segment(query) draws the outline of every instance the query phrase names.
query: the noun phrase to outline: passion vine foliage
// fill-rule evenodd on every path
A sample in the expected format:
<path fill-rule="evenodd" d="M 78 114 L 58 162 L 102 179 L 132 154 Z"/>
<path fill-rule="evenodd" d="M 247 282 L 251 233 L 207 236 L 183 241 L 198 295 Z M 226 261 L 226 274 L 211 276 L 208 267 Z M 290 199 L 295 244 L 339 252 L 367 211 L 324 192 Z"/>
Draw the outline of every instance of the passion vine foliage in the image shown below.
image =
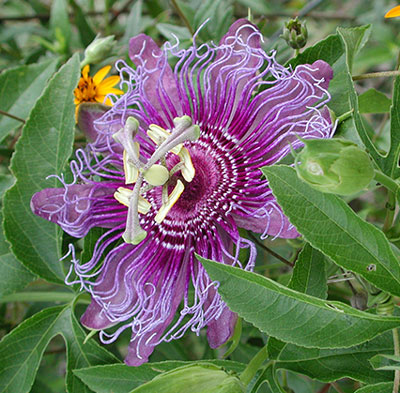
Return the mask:
<path fill-rule="evenodd" d="M 82 393 L 184 392 L 311 393 L 398 393 L 400 389 L 400 216 L 399 211 L 400 83 L 398 33 L 400 8 L 385 0 L 362 2 L 207 0 L 106 1 L 62 0 L 8 0 L 1 6 L 0 21 L 0 188 L 2 228 L 0 232 L 0 392 L 12 393 Z"/>

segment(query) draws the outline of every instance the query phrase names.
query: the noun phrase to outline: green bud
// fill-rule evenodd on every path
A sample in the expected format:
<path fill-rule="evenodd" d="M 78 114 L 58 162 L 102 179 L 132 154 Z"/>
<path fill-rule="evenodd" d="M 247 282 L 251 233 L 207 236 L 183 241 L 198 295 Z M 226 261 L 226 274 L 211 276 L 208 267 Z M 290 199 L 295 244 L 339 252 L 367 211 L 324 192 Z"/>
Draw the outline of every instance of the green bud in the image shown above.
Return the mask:
<path fill-rule="evenodd" d="M 201 364 L 192 364 L 180 367 L 170 371 L 160 374 L 151 381 L 140 386 L 130 393 L 152 393 L 156 392 L 169 393 L 241 393 L 245 392 L 245 388 L 238 378 L 219 367 L 210 363 L 205 363 Z"/>
<path fill-rule="evenodd" d="M 342 195 L 350 195 L 360 191 L 366 187 L 374 177 L 374 169 L 368 154 L 354 143 L 346 140 L 334 138 L 336 139 L 324 139 L 302 140 L 305 146 L 301 152 L 296 158 L 296 170 L 299 178 L 306 182 L 315 189 L 322 192 L 331 193 Z"/>
<path fill-rule="evenodd" d="M 113 35 L 102 38 L 98 36 L 92 41 L 86 49 L 84 53 L 84 59 L 81 64 L 81 68 L 88 64 L 96 64 L 102 61 L 108 56 L 112 49 L 115 43 L 114 37 Z"/>
<path fill-rule="evenodd" d="M 307 42 L 308 36 L 308 32 L 305 23 L 303 24 L 299 21 L 297 17 L 285 23 L 281 37 L 288 43 L 288 45 L 294 49 L 299 49 L 305 46 Z"/>

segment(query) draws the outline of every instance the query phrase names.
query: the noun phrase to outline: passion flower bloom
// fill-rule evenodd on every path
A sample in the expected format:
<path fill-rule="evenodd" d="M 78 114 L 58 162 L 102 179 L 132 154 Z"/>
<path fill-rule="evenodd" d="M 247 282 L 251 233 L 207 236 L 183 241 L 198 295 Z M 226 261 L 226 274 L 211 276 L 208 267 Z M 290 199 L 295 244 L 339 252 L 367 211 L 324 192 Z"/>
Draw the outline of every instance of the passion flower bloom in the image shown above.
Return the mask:
<path fill-rule="evenodd" d="M 118 95 L 123 94 L 123 91 L 114 87 L 116 85 L 120 82 L 120 76 L 112 76 L 105 78 L 111 69 L 111 66 L 106 66 L 102 68 L 92 77 L 89 75 L 90 67 L 89 65 L 85 65 L 82 70 L 81 76 L 77 87 L 74 91 L 74 97 L 75 95 L 74 103 L 76 106 L 76 115 L 78 111 L 79 105 L 83 102 L 95 102 L 104 103 L 109 106 L 113 105 L 110 99 L 105 97 L 109 94 L 114 94 Z"/>
<path fill-rule="evenodd" d="M 324 106 L 329 98 L 327 88 L 332 75 L 331 67 L 323 61 L 298 66 L 295 70 L 278 65 L 273 52 L 268 55 L 261 48 L 261 34 L 254 25 L 243 19 L 235 22 L 218 44 L 196 44 L 196 35 L 189 50 L 167 43 L 160 49 L 150 37 L 142 34 L 131 39 L 129 53 L 135 70 L 123 61 L 116 63 L 126 92 L 110 109 L 89 104 L 81 104 L 78 123 L 91 141 L 85 150 L 78 150 L 71 166 L 75 181 L 60 188 L 42 190 L 32 197 L 32 209 L 37 215 L 56 223 L 74 237 L 82 238 L 94 227 L 102 227 L 104 232 L 95 245 L 92 258 L 84 263 L 79 261 L 71 247 L 72 266 L 67 282 L 77 283 L 93 297 L 81 320 L 85 327 L 101 330 L 100 337 L 104 343 L 113 342 L 123 330 L 129 328 L 133 332 L 125 363 L 136 366 L 146 362 L 158 343 L 181 337 L 188 328 L 197 333 L 205 326 L 211 348 L 219 347 L 232 336 L 236 318 L 217 294 L 217 284 L 211 281 L 194 254 L 226 264 L 242 266 L 238 256 L 242 249 L 248 248 L 248 260 L 245 269 L 253 269 L 256 255 L 255 245 L 239 234 L 238 227 L 274 237 L 293 238 L 299 235 L 283 214 L 259 168 L 276 162 L 302 143 L 298 138 L 328 138 L 333 129 L 328 109 Z M 174 59 L 174 68 L 168 64 L 168 58 Z"/>

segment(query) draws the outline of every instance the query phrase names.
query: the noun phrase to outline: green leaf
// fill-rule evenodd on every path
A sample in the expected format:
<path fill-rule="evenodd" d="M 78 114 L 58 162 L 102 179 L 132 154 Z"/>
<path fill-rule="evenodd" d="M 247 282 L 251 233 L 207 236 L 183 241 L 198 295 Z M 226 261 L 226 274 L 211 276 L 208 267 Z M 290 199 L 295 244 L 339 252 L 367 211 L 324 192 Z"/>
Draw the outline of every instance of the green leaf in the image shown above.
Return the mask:
<path fill-rule="evenodd" d="M 67 1 L 65 0 L 54 0 L 52 3 L 50 15 L 50 28 L 54 39 L 58 42 L 60 46 L 60 50 L 64 53 L 66 53 L 68 49 L 71 35 L 71 25 L 69 21 Z"/>
<path fill-rule="evenodd" d="M 400 317 L 382 317 L 360 311 L 340 302 L 322 300 L 290 289 L 268 278 L 230 266 L 208 260 L 197 256 L 204 266 L 212 280 L 219 282 L 218 291 L 230 309 L 268 335 L 290 343 L 306 347 L 323 348 L 337 348 L 353 346 L 371 339 L 379 334 L 400 324 Z"/>
<path fill-rule="evenodd" d="M 339 107 L 343 107 L 345 112 L 352 110 L 353 116 L 341 124 L 341 128 L 345 126 L 349 127 L 348 123 L 350 123 L 350 128 L 356 130 L 360 139 L 368 150 L 371 157 L 384 172 L 386 174 L 390 176 L 388 169 L 385 165 L 385 158 L 379 153 L 369 137 L 361 117 L 358 106 L 358 97 L 355 90 L 351 72 L 352 62 L 355 55 L 365 43 L 369 35 L 369 26 L 365 26 L 354 28 L 338 28 L 337 31 L 342 40 L 346 53 L 346 61 L 344 69 L 340 73 L 335 76 L 336 81 L 332 81 L 333 87 L 336 88 L 335 94 L 336 98 L 328 105 L 335 111 L 335 102 L 339 101 Z M 337 115 L 343 114 L 343 112 L 337 112 Z M 329 92 L 332 92 L 330 85 Z"/>
<path fill-rule="evenodd" d="M 363 47 L 368 40 L 371 33 L 371 25 L 362 26 L 353 28 L 344 28 L 338 27 L 337 30 L 340 36 L 342 37 L 346 52 L 346 58 L 348 66 L 350 73 L 352 70 L 353 62 L 355 57 Z"/>
<path fill-rule="evenodd" d="M 11 252 L 9 244 L 6 242 L 2 229 L 0 232 L 0 277 L 3 277 L 0 281 L 0 299 L 4 296 L 15 292 L 23 288 L 35 278 L 14 256 Z M 14 177 L 7 175 L 0 175 L 0 199 L 2 199 L 4 192 L 14 184 Z M 0 212 L 0 222 L 2 222 L 3 216 Z"/>
<path fill-rule="evenodd" d="M 393 382 L 389 382 L 385 383 L 382 383 L 371 385 L 366 386 L 359 389 L 354 392 L 355 393 L 392 393 L 393 391 Z"/>
<path fill-rule="evenodd" d="M 142 14 L 143 0 L 137 0 L 132 7 L 127 20 L 124 35 L 121 41 L 121 44 L 128 45 L 130 38 L 131 38 L 139 34 L 142 30 Z"/>
<path fill-rule="evenodd" d="M 70 307 L 58 306 L 41 311 L 23 322 L 3 339 L 0 344 L 0 390 L 4 393 L 27 393 L 32 385 L 44 351 L 51 339 L 60 333 L 64 338 L 67 346 L 67 372 L 66 379 L 68 392 L 91 392 L 72 372 L 72 368 L 85 367 L 92 365 L 104 364 L 108 362 L 117 362 L 116 358 L 92 340 L 83 345 L 85 334 L 78 324 Z"/>
<path fill-rule="evenodd" d="M 386 113 L 390 111 L 391 103 L 392 101 L 384 94 L 380 92 L 375 89 L 371 88 L 359 96 L 358 99 L 359 109 L 360 113 Z"/>
<path fill-rule="evenodd" d="M 390 148 L 388 153 L 385 159 L 385 164 L 386 174 L 392 177 L 396 178 L 400 176 L 400 169 L 398 165 L 399 156 L 400 152 L 400 89 L 400 77 L 397 77 L 394 82 L 393 97 L 393 101 L 390 114 L 391 119 L 390 128 Z"/>
<path fill-rule="evenodd" d="M 4 228 L 7 239 L 11 244 L 12 250 L 18 259 L 33 272 L 49 281 L 62 282 L 64 275 L 59 261 L 60 257 L 61 230 L 54 224 L 34 215 L 30 208 L 30 201 L 33 194 L 41 189 L 60 186 L 59 182 L 54 178 L 46 180 L 47 175 L 61 174 L 72 152 L 75 122 L 73 98 L 73 91 L 78 82 L 80 72 L 78 55 L 75 55 L 53 78 L 33 109 L 17 144 L 11 165 L 11 169 L 17 180 L 16 184 L 6 192 L 4 200 Z"/>
<path fill-rule="evenodd" d="M 393 340 L 391 332 L 387 332 L 369 341 L 355 347 L 336 349 L 324 349 L 306 348 L 290 344 L 284 343 L 283 347 L 272 342 L 268 347 L 270 358 L 276 360 L 277 364 L 277 368 L 281 368 L 307 375 L 311 378 L 326 382 L 331 382 L 346 377 L 366 383 L 372 383 L 383 382 L 393 380 L 393 373 L 385 371 L 374 371 L 368 360 L 373 356 L 380 353 L 393 353 Z"/>
<path fill-rule="evenodd" d="M 250 393 L 285 393 L 285 392 L 278 383 L 276 373 L 276 369 L 274 363 L 271 363 L 264 368 L 258 377 L 254 385 L 251 389 Z"/>
<path fill-rule="evenodd" d="M 315 190 L 298 178 L 295 169 L 281 165 L 276 165 L 262 168 L 263 173 L 267 176 L 271 189 L 283 211 L 290 221 L 311 245 L 329 257 L 337 264 L 360 275 L 381 289 L 395 295 L 400 295 L 400 265 L 386 237 L 379 229 L 363 220 L 340 198 L 335 195 L 323 193 Z"/>
<path fill-rule="evenodd" d="M 78 370 L 74 370 L 74 374 L 76 375 L 96 393 L 110 393 L 111 390 L 114 393 L 127 393 L 139 386 L 151 380 L 162 372 L 169 371 L 182 366 L 193 363 L 194 362 L 176 361 L 165 361 L 163 362 L 149 363 L 136 367 L 131 367 L 121 364 L 92 367 Z M 196 363 L 211 363 L 236 372 L 241 372 L 245 368 L 244 364 L 236 362 L 223 360 L 217 360 L 213 359 L 209 360 L 196 361 Z"/>
<path fill-rule="evenodd" d="M 400 356 L 393 355 L 389 354 L 385 355 L 381 354 L 377 354 L 370 359 L 370 362 L 372 366 L 375 370 L 400 370 Z"/>
<path fill-rule="evenodd" d="M 37 99 L 42 92 L 47 81 L 54 72 L 58 60 L 49 60 L 38 64 L 20 66 L 6 70 L 0 75 L 0 109 L 13 115 L 25 120 L 28 116 Z M 0 141 L 4 139 L 7 135 L 17 127 L 23 124 L 19 121 L 9 117 L 0 115 Z"/>
<path fill-rule="evenodd" d="M 289 61 L 286 65 L 291 65 L 293 68 L 300 64 L 310 64 L 317 60 L 323 60 L 332 66 L 343 54 L 344 52 L 340 37 L 337 34 L 328 36 L 326 39 L 320 41 L 313 46 L 308 48 L 301 53 L 297 56 Z"/>
<path fill-rule="evenodd" d="M 159 23 L 155 26 L 163 36 L 169 40 L 175 40 L 174 35 L 181 41 L 185 40 L 189 40 L 192 38 L 191 34 L 187 28 L 182 26 L 178 26 L 166 23 Z"/>
<path fill-rule="evenodd" d="M 96 35 L 95 33 L 89 24 L 86 17 L 79 4 L 74 0 L 70 0 L 70 3 L 74 11 L 75 15 L 75 20 L 83 46 L 86 47 L 95 39 Z"/>
<path fill-rule="evenodd" d="M 307 243 L 299 255 L 299 256 L 294 267 L 292 277 L 288 287 L 300 292 L 323 299 L 327 299 L 327 275 L 325 265 L 325 256 L 320 252 L 312 247 Z"/>
<path fill-rule="evenodd" d="M 3 232 L 0 230 L 0 278 L 1 276 L 0 285 L 0 298 L 4 296 L 15 292 L 23 288 L 34 279 L 34 276 L 17 260 L 11 252 L 9 245 L 5 240 Z M 0 223 L 2 220 L 2 214 L 0 214 Z"/>

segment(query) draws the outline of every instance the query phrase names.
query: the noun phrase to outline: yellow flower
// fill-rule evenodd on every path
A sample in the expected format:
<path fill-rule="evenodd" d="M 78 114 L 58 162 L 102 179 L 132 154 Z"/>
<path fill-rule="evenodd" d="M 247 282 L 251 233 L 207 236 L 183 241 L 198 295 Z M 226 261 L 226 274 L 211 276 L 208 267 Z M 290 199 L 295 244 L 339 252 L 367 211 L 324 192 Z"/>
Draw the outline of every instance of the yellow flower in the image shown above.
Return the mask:
<path fill-rule="evenodd" d="M 120 80 L 120 76 L 111 76 L 104 79 L 110 70 L 112 66 L 106 66 L 99 70 L 93 77 L 89 76 L 90 67 L 87 64 L 83 69 L 78 85 L 74 92 L 75 97 L 74 102 L 76 106 L 76 116 L 78 111 L 79 105 L 83 102 L 95 102 L 104 103 L 109 106 L 113 105 L 110 99 L 105 100 L 105 96 L 110 93 L 117 94 L 123 94 L 123 91 L 114 87 Z"/>
<path fill-rule="evenodd" d="M 397 6 L 393 8 L 386 13 L 385 18 L 390 18 L 400 16 L 400 6 Z"/>

